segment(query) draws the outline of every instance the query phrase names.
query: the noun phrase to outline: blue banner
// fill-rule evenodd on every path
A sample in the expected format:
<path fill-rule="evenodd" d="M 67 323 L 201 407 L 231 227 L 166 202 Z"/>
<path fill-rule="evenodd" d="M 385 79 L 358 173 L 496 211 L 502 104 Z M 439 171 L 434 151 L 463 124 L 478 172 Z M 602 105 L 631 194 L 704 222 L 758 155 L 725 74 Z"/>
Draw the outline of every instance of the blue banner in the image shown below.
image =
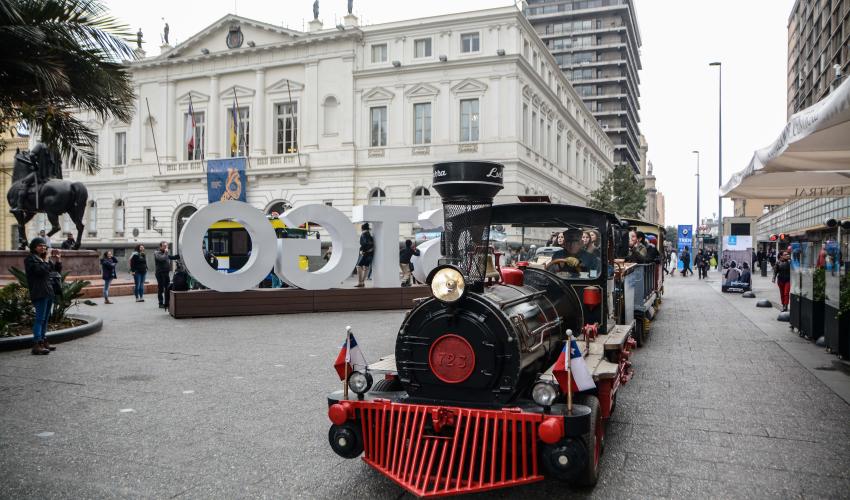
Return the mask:
<path fill-rule="evenodd" d="M 245 169 L 246 163 L 246 157 L 231 158 L 207 160 L 207 171 L 208 203 L 223 201 L 233 200 L 246 202 L 246 186 L 247 186 Z"/>
<path fill-rule="evenodd" d="M 678 247 L 677 249 L 679 258 L 681 258 L 684 247 L 688 247 L 688 251 L 690 254 L 690 262 L 693 263 L 693 243 L 692 225 L 678 225 Z M 683 266 L 681 260 L 677 263 L 678 269 L 682 270 Z"/>

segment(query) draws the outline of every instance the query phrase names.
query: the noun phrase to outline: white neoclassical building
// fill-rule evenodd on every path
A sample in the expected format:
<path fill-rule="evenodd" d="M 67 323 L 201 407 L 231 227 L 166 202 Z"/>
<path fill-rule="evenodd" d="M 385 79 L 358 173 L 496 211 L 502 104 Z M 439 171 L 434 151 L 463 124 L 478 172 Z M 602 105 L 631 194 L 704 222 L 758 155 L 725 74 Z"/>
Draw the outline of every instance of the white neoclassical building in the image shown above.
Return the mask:
<path fill-rule="evenodd" d="M 247 201 L 262 211 L 313 203 L 329 204 L 350 215 L 352 205 L 372 203 L 437 207 L 439 201 L 430 185 L 433 162 L 468 159 L 497 161 L 505 164 L 505 188 L 496 201 L 515 201 L 518 194 L 548 195 L 552 201 L 583 205 L 587 196 L 612 168 L 613 146 L 522 14 L 513 7 L 508 7 L 359 27 L 354 16 L 345 17 L 345 24 L 325 29 L 315 20 L 306 33 L 232 15 L 226 16 L 174 48 L 165 46 L 161 55 L 129 63 L 137 96 L 132 122 L 97 122 L 93 114 L 84 117 L 99 134 L 98 152 L 104 169 L 92 178 L 75 171 L 68 176 L 86 182 L 90 195 L 84 246 L 91 248 L 122 248 L 140 242 L 176 241 L 182 220 L 207 203 L 206 159 L 247 155 Z M 238 116 L 238 151 L 231 150 L 230 123 Z M 194 111 L 195 127 L 186 129 L 190 103 Z M 187 148 L 187 136 L 192 136 L 195 149 Z"/>

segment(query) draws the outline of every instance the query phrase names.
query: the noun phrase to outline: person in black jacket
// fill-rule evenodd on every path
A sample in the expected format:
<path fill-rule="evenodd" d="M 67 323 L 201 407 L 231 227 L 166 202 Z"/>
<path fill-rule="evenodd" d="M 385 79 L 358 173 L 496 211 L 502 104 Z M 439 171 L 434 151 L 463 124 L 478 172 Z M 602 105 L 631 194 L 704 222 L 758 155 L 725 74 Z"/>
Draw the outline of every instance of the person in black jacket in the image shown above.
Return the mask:
<path fill-rule="evenodd" d="M 114 303 L 109 300 L 109 287 L 112 280 L 117 278 L 116 268 L 118 260 L 113 255 L 111 251 L 106 251 L 101 259 L 102 277 L 104 283 L 103 288 L 103 292 L 104 304 L 110 304 Z"/>
<path fill-rule="evenodd" d="M 168 291 L 171 279 L 171 261 L 179 259 L 179 255 L 169 255 L 168 242 L 162 241 L 159 246 L 158 250 L 154 252 L 155 268 L 155 274 L 157 282 L 157 296 L 160 308 L 168 309 L 169 303 L 169 295 Z"/>
<path fill-rule="evenodd" d="M 407 287 L 411 286 L 411 260 L 413 256 L 420 256 L 420 251 L 413 247 L 413 242 L 407 238 L 404 248 L 400 250 L 400 267 L 403 275 L 401 285 L 403 287 Z"/>
<path fill-rule="evenodd" d="M 354 287 L 364 287 L 366 278 L 372 263 L 374 252 L 374 239 L 370 232 L 370 227 L 368 223 L 364 223 L 361 227 L 362 231 L 360 238 L 360 256 L 357 265 L 358 284 Z"/>
<path fill-rule="evenodd" d="M 46 354 L 55 349 L 46 339 L 46 334 L 48 327 L 48 322 L 52 308 L 54 297 L 54 290 L 50 281 L 52 272 L 61 273 L 61 256 L 59 250 L 53 249 L 52 254 L 53 261 L 48 260 L 48 249 L 46 239 L 36 237 L 29 243 L 30 253 L 26 258 L 24 262 L 30 297 L 35 310 L 35 320 L 33 326 L 33 336 L 34 342 L 31 352 L 35 354 Z"/>
<path fill-rule="evenodd" d="M 144 284 L 148 266 L 147 263 L 143 245 L 140 244 L 136 246 L 130 260 L 130 271 L 134 278 L 134 295 L 136 299 L 136 302 L 144 302 Z"/>

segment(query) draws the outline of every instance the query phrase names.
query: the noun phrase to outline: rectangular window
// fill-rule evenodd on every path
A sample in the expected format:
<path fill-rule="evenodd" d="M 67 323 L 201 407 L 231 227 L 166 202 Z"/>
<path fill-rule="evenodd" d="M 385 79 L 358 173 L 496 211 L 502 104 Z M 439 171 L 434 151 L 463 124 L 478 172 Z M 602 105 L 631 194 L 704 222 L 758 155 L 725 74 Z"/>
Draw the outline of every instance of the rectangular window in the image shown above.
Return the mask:
<path fill-rule="evenodd" d="M 115 165 L 126 165 L 126 132 L 119 132 L 115 134 Z"/>
<path fill-rule="evenodd" d="M 414 144 L 431 144 L 431 103 L 418 103 L 414 105 Z"/>
<path fill-rule="evenodd" d="M 479 140 L 479 99 L 467 99 L 460 101 L 461 116 L 460 125 L 460 142 L 474 142 Z"/>
<path fill-rule="evenodd" d="M 376 44 L 371 46 L 371 63 L 381 63 L 387 61 L 387 44 Z"/>
<path fill-rule="evenodd" d="M 465 34 L 461 34 L 461 52 L 464 53 L 478 52 L 480 49 L 480 42 L 479 33 L 469 33 Z"/>
<path fill-rule="evenodd" d="M 275 150 L 276 154 L 293 154 L 298 152 L 298 109 L 297 102 L 288 102 L 275 105 Z"/>
<path fill-rule="evenodd" d="M 370 138 L 370 143 L 371 147 L 382 147 L 387 145 L 387 107 L 385 106 L 370 108 L 371 129 Z"/>
<path fill-rule="evenodd" d="M 152 219 L 152 212 L 151 208 L 145 208 L 144 210 L 145 226 L 145 230 L 152 230 L 153 226 Z"/>
<path fill-rule="evenodd" d="M 559 168 L 563 168 L 562 161 L 562 135 L 558 133 L 556 141 L 556 163 Z"/>
<path fill-rule="evenodd" d="M 537 123 L 537 115 L 536 111 L 532 111 L 531 116 L 531 131 L 532 139 L 531 144 L 532 148 L 536 153 L 538 150 L 538 137 L 536 125 Z"/>
<path fill-rule="evenodd" d="M 529 145 L 528 128 L 528 105 L 523 102 L 522 115 L 522 140 L 525 145 Z"/>
<path fill-rule="evenodd" d="M 192 138 L 191 149 L 188 142 L 184 144 L 185 160 L 203 160 L 205 148 L 205 112 L 194 112 L 194 119 L 195 124 L 193 132 L 185 131 L 184 137 L 188 137 L 191 132 Z M 184 126 L 191 127 L 191 123 L 188 112 L 184 117 Z"/>
<path fill-rule="evenodd" d="M 228 108 L 227 128 L 227 148 L 230 157 L 244 156 L 248 156 L 250 133 L 250 109 L 247 107 L 239 107 L 237 110 L 238 117 L 236 127 L 234 127 L 234 108 Z"/>
<path fill-rule="evenodd" d="M 432 53 L 432 38 L 425 38 L 423 39 L 418 39 L 414 41 L 414 58 L 422 58 L 431 57 Z"/>

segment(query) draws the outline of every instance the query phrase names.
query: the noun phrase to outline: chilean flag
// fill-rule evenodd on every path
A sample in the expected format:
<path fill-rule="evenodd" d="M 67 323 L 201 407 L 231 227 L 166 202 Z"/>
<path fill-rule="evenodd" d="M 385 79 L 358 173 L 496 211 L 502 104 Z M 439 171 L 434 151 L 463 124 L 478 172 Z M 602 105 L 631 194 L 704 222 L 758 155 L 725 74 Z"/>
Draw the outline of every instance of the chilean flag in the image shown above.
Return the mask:
<path fill-rule="evenodd" d="M 187 147 L 190 159 L 192 159 L 195 146 L 194 138 L 196 125 L 192 103 L 190 99 L 190 102 L 186 120 L 185 128 L 184 143 Z"/>
<path fill-rule="evenodd" d="M 334 363 L 334 367 L 339 376 L 340 380 L 345 380 L 346 364 L 348 364 L 347 373 L 349 374 L 357 368 L 365 368 L 368 364 L 353 334 L 349 334 L 347 340 L 342 344 L 341 349 Z"/>
<path fill-rule="evenodd" d="M 575 338 L 570 337 L 569 343 L 565 343 L 561 354 L 557 361 L 553 371 L 559 380 L 565 380 L 567 370 L 571 370 L 571 383 L 573 392 L 580 392 L 596 388 L 592 375 L 588 369 Z M 570 367 L 566 365 L 568 357 L 568 345 L 569 347 L 569 353 Z"/>

